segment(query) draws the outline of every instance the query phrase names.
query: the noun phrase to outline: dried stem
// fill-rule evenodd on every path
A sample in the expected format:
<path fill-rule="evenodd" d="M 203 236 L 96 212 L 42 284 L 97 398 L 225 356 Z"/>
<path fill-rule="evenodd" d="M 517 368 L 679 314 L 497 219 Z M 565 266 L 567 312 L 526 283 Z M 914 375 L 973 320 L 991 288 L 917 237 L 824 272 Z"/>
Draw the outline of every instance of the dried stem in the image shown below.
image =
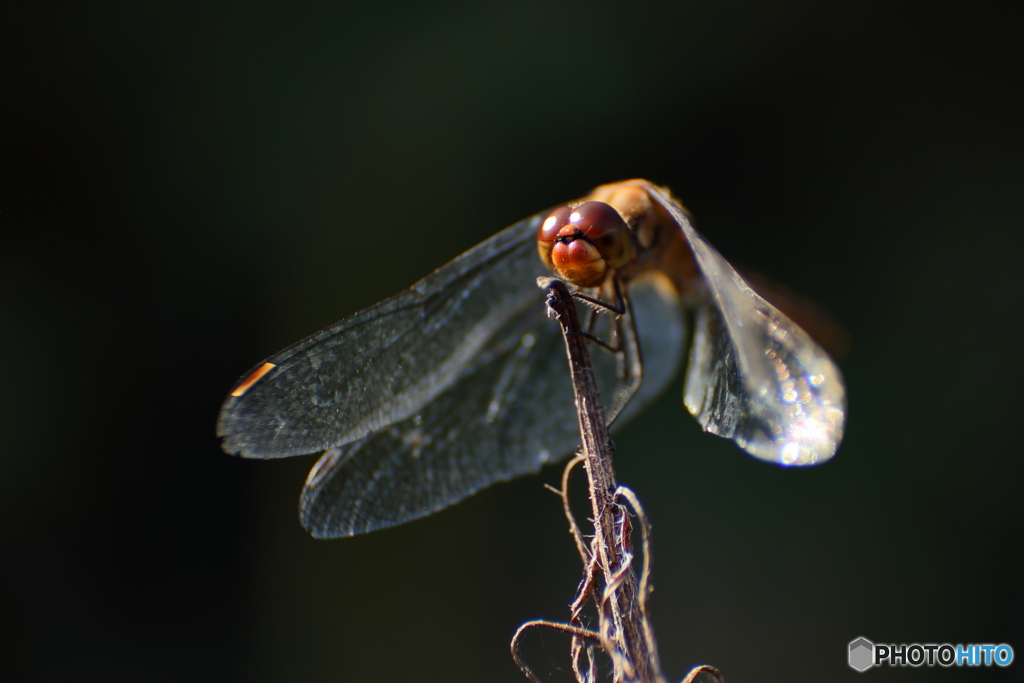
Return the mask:
<path fill-rule="evenodd" d="M 616 502 L 617 485 L 612 463 L 613 448 L 606 424 L 605 414 L 591 360 L 587 337 L 582 333 L 572 297 L 564 283 L 555 280 L 548 283 L 549 293 L 547 303 L 550 313 L 561 325 L 568 355 L 582 440 L 581 454 L 587 471 L 595 534 L 593 555 L 603 576 L 605 588 L 599 612 L 602 620 L 602 641 L 613 661 L 614 680 L 657 683 L 663 679 L 649 626 L 644 624 L 645 612 L 631 565 L 632 556 L 626 548 L 628 516 Z M 581 596 L 588 593 L 589 576 L 585 581 Z"/>
<path fill-rule="evenodd" d="M 571 654 L 573 671 L 578 683 L 593 683 L 598 680 L 594 648 L 598 646 L 611 658 L 613 682 L 618 683 L 664 683 L 657 654 L 656 643 L 647 610 L 647 602 L 651 589 L 649 577 L 651 565 L 649 524 L 638 498 L 629 488 L 617 486 L 611 460 L 613 448 L 607 429 L 604 410 L 591 362 L 588 341 L 592 337 L 581 330 L 572 296 L 564 284 L 552 278 L 538 283 L 548 288 L 548 314 L 559 321 L 566 344 L 583 446 L 565 468 L 559 493 L 569 526 L 585 569 L 584 575 L 572 605 L 569 623 L 540 620 L 523 624 L 513 638 L 511 646 L 514 660 L 529 680 L 534 683 L 541 682 L 519 655 L 519 640 L 526 630 L 540 625 L 572 636 Z M 571 471 L 582 461 L 586 469 L 593 515 L 594 535 L 589 544 L 580 530 L 570 507 L 568 490 Z M 631 520 L 623 502 L 631 508 L 641 531 L 642 571 L 637 581 L 630 542 Z M 717 669 L 708 665 L 693 667 L 682 683 L 692 683 L 699 674 L 705 673 L 718 683 L 725 683 Z M 597 609 L 600 628 L 596 631 L 583 627 L 582 612 L 591 600 Z M 585 667 L 580 664 L 584 654 L 588 659 Z"/>

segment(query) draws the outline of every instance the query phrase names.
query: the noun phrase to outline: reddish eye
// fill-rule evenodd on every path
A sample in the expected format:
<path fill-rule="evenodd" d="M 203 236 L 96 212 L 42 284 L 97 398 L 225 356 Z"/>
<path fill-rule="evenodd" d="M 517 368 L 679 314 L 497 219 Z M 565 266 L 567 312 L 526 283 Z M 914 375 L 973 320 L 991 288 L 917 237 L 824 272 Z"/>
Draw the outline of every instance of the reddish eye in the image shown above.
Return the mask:
<path fill-rule="evenodd" d="M 617 230 L 627 231 L 628 229 L 618 212 L 608 204 L 598 201 L 588 201 L 573 209 L 568 221 L 591 240 L 596 242 L 604 236 Z"/>
<path fill-rule="evenodd" d="M 538 231 L 538 240 L 544 242 L 554 242 L 561 228 L 569 222 L 569 218 L 573 211 L 567 205 L 554 210 L 546 217 Z"/>

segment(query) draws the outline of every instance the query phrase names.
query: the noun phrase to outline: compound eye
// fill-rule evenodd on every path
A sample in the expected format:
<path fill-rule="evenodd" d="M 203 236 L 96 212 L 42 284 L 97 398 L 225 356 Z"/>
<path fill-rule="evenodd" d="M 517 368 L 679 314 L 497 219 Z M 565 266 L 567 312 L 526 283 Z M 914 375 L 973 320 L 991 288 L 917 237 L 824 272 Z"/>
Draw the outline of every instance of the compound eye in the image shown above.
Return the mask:
<path fill-rule="evenodd" d="M 624 266 L 633 254 L 632 236 L 629 228 L 616 209 L 602 201 L 588 201 L 576 207 L 569 217 L 569 223 L 575 227 L 598 248 L 610 267 L 617 268 Z"/>
<path fill-rule="evenodd" d="M 564 206 L 552 211 L 543 221 L 538 231 L 537 240 L 538 252 L 542 261 L 552 270 L 556 270 L 552 252 L 560 231 L 568 224 L 571 208 Z"/>
<path fill-rule="evenodd" d="M 592 241 L 596 241 L 607 234 L 619 230 L 628 230 L 627 226 L 617 211 L 608 204 L 598 201 L 590 201 L 577 206 L 570 214 L 568 222 L 577 228 Z"/>
<path fill-rule="evenodd" d="M 537 239 L 542 242 L 553 242 L 558 236 L 559 232 L 569 221 L 572 210 L 567 206 L 563 206 L 552 211 L 543 221 L 538 231 L 538 235 Z"/>

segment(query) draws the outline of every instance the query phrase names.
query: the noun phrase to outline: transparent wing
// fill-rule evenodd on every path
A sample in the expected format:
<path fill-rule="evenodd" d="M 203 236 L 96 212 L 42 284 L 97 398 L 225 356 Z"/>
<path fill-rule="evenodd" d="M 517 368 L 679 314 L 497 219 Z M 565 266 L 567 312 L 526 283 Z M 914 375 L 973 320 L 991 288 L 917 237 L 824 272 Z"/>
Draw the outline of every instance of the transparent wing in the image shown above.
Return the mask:
<path fill-rule="evenodd" d="M 397 524 L 443 508 L 490 484 L 539 469 L 545 462 L 569 455 L 579 442 L 573 397 L 564 348 L 557 324 L 546 318 L 542 292 L 535 278 L 550 274 L 537 256 L 535 238 L 541 214 L 509 227 L 420 281 L 407 291 L 352 316 L 265 360 L 272 367 L 247 389 L 248 374 L 222 408 L 218 428 L 225 450 L 248 457 L 271 458 L 327 451 L 310 474 L 301 502 L 302 523 L 316 537 L 349 535 Z M 645 360 L 645 383 L 615 426 L 620 426 L 662 391 L 678 369 L 684 344 L 683 317 L 675 295 L 653 279 L 630 287 Z M 608 398 L 616 383 L 614 357 L 595 348 L 595 365 Z"/>
<path fill-rule="evenodd" d="M 327 538 L 352 535 L 399 524 L 446 507 L 493 483 L 538 470 L 544 463 L 569 455 L 580 441 L 564 345 L 557 324 L 546 318 L 540 301 L 497 332 L 459 379 L 412 415 L 362 439 L 328 451 L 309 474 L 299 507 L 302 524 L 314 537 Z M 644 346 L 645 382 L 615 425 L 617 429 L 660 394 L 678 371 L 685 339 L 682 314 L 674 294 L 650 281 L 631 284 L 635 317 Z M 614 357 L 595 348 L 594 365 L 607 400 L 615 386 Z"/>
<path fill-rule="evenodd" d="M 651 194 L 672 214 L 695 257 L 706 287 L 704 302 L 695 309 L 693 334 L 684 389 L 684 403 L 706 431 L 731 439 L 754 457 L 786 465 L 818 464 L 833 456 L 842 438 L 845 416 L 845 391 L 841 374 L 829 356 L 804 331 L 751 289 L 719 253 L 694 229 L 685 213 L 671 198 L 655 189 Z"/>
<path fill-rule="evenodd" d="M 541 307 L 542 294 L 533 281 L 546 272 L 536 255 L 535 238 L 539 215 L 509 227 L 423 279 L 408 290 L 333 325 L 267 359 L 271 371 L 239 396 L 230 396 L 222 408 L 217 428 L 225 450 L 248 457 L 269 458 L 308 454 L 355 441 L 412 416 L 421 406 L 447 390 L 509 321 Z"/>

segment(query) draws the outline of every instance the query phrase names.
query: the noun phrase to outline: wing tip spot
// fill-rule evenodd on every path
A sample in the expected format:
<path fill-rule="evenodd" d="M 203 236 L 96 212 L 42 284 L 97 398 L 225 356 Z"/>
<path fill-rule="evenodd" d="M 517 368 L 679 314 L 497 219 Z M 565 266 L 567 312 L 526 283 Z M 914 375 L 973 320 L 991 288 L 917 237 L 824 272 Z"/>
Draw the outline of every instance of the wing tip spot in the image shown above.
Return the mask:
<path fill-rule="evenodd" d="M 243 380 L 235 389 L 231 394 L 232 397 L 239 397 L 246 393 L 249 389 L 277 365 L 266 362 Z"/>

